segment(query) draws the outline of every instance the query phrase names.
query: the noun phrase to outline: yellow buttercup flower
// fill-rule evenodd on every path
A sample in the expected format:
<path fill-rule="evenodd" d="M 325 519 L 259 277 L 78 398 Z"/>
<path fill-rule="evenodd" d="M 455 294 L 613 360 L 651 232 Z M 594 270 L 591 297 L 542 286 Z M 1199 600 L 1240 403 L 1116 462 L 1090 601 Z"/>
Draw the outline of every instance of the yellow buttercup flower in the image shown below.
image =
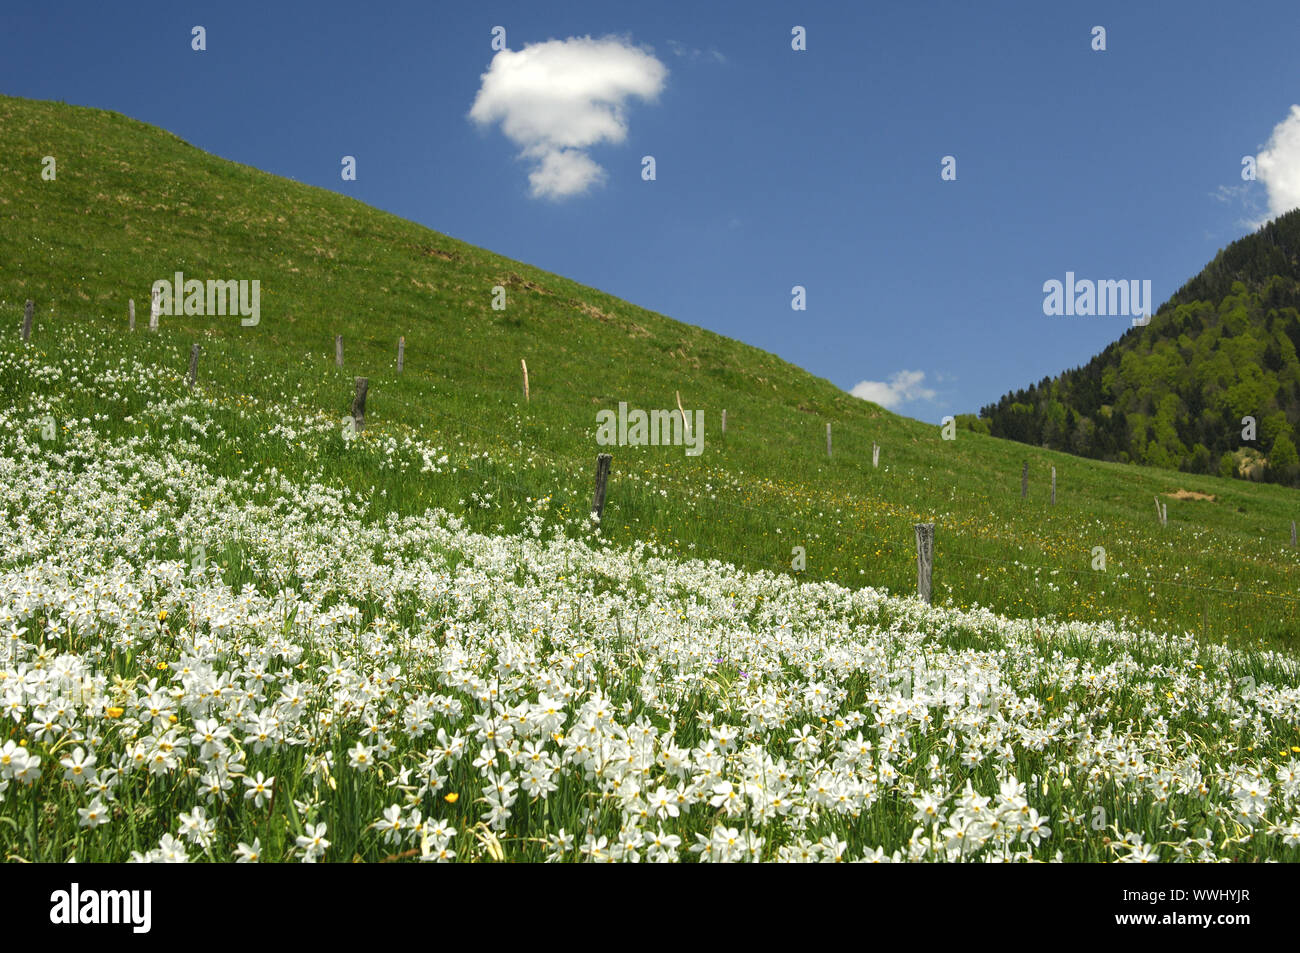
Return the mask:
<path fill-rule="evenodd" d="M 124 713 L 124 708 L 113 706 L 115 707 L 109 707 L 106 711 L 106 716 L 113 719 L 120 718 Z"/>
<path fill-rule="evenodd" d="M 450 804 L 454 804 L 458 800 L 459 796 L 457 792 L 452 792 L 445 795 L 444 800 Z"/>

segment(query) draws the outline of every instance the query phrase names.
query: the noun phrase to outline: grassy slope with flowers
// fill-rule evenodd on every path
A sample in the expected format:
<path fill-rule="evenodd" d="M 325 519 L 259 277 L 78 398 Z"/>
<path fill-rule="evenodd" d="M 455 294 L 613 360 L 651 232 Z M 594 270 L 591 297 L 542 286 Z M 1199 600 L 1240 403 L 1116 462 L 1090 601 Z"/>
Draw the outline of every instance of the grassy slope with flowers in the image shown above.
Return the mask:
<path fill-rule="evenodd" d="M 626 399 L 632 407 L 670 408 L 679 389 L 687 407 L 707 410 L 705 454 L 688 459 L 679 448 L 617 448 L 604 535 L 617 543 L 655 542 L 674 552 L 726 559 L 747 567 L 789 572 L 794 545 L 807 549 L 806 577 L 910 591 L 915 584 L 913 522 L 938 522 L 936 600 L 960 607 L 982 604 L 1013 615 L 1124 621 L 1226 641 L 1294 646 L 1300 626 L 1300 557 L 1286 546 L 1296 495 L 1280 488 L 1093 462 L 962 432 L 954 443 L 941 440 L 937 426 L 892 415 L 761 351 L 661 316 L 325 191 L 268 175 L 198 151 L 171 135 L 113 113 L 0 96 L 6 147 L 0 161 L 0 300 L 6 343 L 15 338 L 24 298 L 38 301 L 34 347 L 58 359 L 83 348 L 170 368 L 178 389 L 191 341 L 202 342 L 204 394 L 233 406 L 270 401 L 338 418 L 348 410 L 354 374 L 370 377 L 367 446 L 395 446 L 416 438 L 474 451 L 443 481 L 366 471 L 341 438 L 306 455 L 258 454 L 257 435 L 231 429 L 215 466 L 226 477 L 273 466 L 295 479 L 319 463 L 326 483 L 369 496 L 379 511 L 407 515 L 433 505 L 468 509 L 471 525 L 483 530 L 518 531 L 542 498 L 547 518 L 581 532 L 590 493 L 596 411 Z M 144 326 L 149 284 L 180 269 L 190 276 L 262 280 L 261 326 L 244 329 L 233 319 L 169 317 L 158 335 L 125 335 L 126 297 L 134 297 Z M 136 405 L 97 402 L 66 390 L 52 411 L 57 421 L 98 413 L 124 433 Z M 1214 502 L 1167 498 L 1169 526 L 1154 521 L 1152 497 L 1180 489 L 1215 495 Z M 533 400 L 522 402 L 518 359 L 529 361 Z M 5 380 L 5 402 L 21 400 L 32 381 Z M 1058 469 L 1059 506 L 1047 506 L 1048 467 Z M 333 367 L 334 334 L 346 338 L 347 367 Z M 394 373 L 397 335 L 406 336 L 406 373 Z M 39 177 L 44 154 L 58 159 L 57 181 Z M 491 287 L 508 288 L 507 310 L 491 310 Z M 1020 465 L 1032 468 L 1029 500 L 1018 496 Z M 824 426 L 834 424 L 835 457 L 824 455 Z M 1091 569 L 1096 546 L 1107 550 L 1106 572 Z M 869 466 L 872 442 L 882 445 L 882 468 Z M 717 430 L 724 407 L 730 421 L 725 441 Z"/>
<path fill-rule="evenodd" d="M 0 850 L 6 860 L 518 861 L 1295 860 L 1300 840 L 1300 664 L 1289 654 L 1075 621 L 1009 620 L 986 611 L 923 606 L 916 600 L 656 553 L 653 546 L 624 547 L 556 522 L 545 499 L 529 501 L 518 534 L 474 534 L 463 515 L 434 510 L 397 514 L 392 499 L 342 484 L 334 416 L 177 386 L 174 353 L 157 362 L 117 349 L 94 328 L 71 328 L 68 353 L 55 357 L 34 346 L 0 347 L 0 381 L 29 395 L 0 408 Z M 382 487 L 471 480 L 485 464 L 477 450 L 412 440 L 356 440 L 349 460 Z M 38 428 L 56 412 L 65 423 L 51 441 Z"/>
<path fill-rule="evenodd" d="M 18 148 L 0 157 L 0 309 L 16 318 L 0 332 L 0 849 L 6 859 L 422 860 L 1294 859 L 1300 839 L 1300 666 L 1257 638 L 1290 639 L 1273 610 L 1225 594 L 1206 613 L 1232 647 L 1177 629 L 1199 627 L 1202 605 L 1176 586 L 1147 588 L 1144 574 L 1294 592 L 1294 558 L 1251 532 L 1279 533 L 1291 495 L 1276 488 L 1180 478 L 1180 486 L 1220 494 L 1219 504 L 1170 502 L 1170 526 L 1158 533 L 1144 514 L 1171 475 L 1030 452 L 1036 477 L 1049 459 L 1058 467 L 1062 504 L 1047 510 L 1039 477 L 1027 505 L 1014 490 L 1023 448 L 969 434 L 941 443 L 936 429 L 855 401 L 776 359 L 460 244 L 343 199 L 224 163 L 112 114 L 0 98 L 0 121 Z M 729 443 L 710 440 L 700 460 L 650 448 L 619 451 L 605 526 L 596 534 L 585 519 L 593 410 L 621 399 L 657 408 L 680 386 L 687 405 L 729 410 Z M 263 325 L 171 319 L 159 334 L 125 334 L 123 294 L 173 270 L 264 280 Z M 911 588 L 910 523 L 920 515 L 939 518 L 939 599 L 1000 605 L 1021 621 L 959 606 L 931 608 L 838 581 Z M 348 442 L 339 429 L 353 372 L 372 377 L 367 431 Z M 516 283 L 504 317 L 487 309 L 487 288 L 513 272 L 547 293 Z M 1107 546 L 1109 572 L 1052 575 L 1032 562 L 1086 570 L 1090 545 Z M 32 343 L 18 342 L 15 300 L 42 302 Z M 190 343 L 205 345 L 200 386 L 191 394 L 181 381 Z M 521 406 L 513 373 L 520 352 L 534 370 L 535 400 Z M 1079 616 L 1152 614 L 1159 625 L 1088 623 Z M 756 572 L 682 556 L 732 551 Z M 406 374 L 387 366 L 397 333 L 408 336 Z M 32 175 L 44 153 L 61 156 L 56 184 Z M 836 459 L 818 458 L 826 418 L 836 422 Z M 808 546 L 808 575 L 788 572 L 789 545 Z M 347 335 L 349 368 L 332 368 L 333 331 Z M 880 472 L 863 466 L 873 439 L 885 448 Z"/>

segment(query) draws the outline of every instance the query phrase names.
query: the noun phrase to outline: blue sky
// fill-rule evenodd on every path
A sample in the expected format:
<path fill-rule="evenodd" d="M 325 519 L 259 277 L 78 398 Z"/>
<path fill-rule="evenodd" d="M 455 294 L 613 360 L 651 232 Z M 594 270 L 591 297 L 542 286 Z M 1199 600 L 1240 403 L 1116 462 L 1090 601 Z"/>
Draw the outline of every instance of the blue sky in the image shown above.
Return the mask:
<path fill-rule="evenodd" d="M 1011 390 L 1085 361 L 1130 326 L 1128 317 L 1046 317 L 1043 282 L 1066 277 L 1151 280 L 1157 304 L 1254 224 L 1300 200 L 1300 55 L 1300 3 L 1264 0 L 1246 8 L 1198 2 L 922 3 L 542 3 L 223 3 L 10 3 L 0 15 L 0 92 L 105 108 L 169 129 L 202 150 L 337 191 L 460 238 L 768 350 L 849 390 L 855 386 L 922 420 L 975 410 Z M 556 45 L 531 73 L 490 47 L 498 24 L 514 57 L 547 40 L 616 38 L 593 68 L 610 74 L 593 103 L 531 97 L 529 76 L 562 82 L 579 44 Z M 1262 150 L 1272 159 L 1267 180 L 1242 181 L 1241 160 Z M 469 117 L 490 66 L 498 78 L 481 123 Z M 541 196 L 529 180 L 549 155 L 555 164 Z M 339 177 L 343 155 L 357 156 L 357 181 Z M 207 51 L 190 49 L 194 24 L 207 29 Z M 807 311 L 790 309 L 795 284 L 807 289 Z M 941 158 L 955 156 L 957 179 L 941 181 Z M 657 179 L 643 181 L 641 158 L 655 156 Z M 806 51 L 790 49 L 795 25 L 806 28 Z M 1091 49 L 1097 25 L 1106 28 L 1106 51 Z M 586 127 L 598 140 L 574 150 Z"/>

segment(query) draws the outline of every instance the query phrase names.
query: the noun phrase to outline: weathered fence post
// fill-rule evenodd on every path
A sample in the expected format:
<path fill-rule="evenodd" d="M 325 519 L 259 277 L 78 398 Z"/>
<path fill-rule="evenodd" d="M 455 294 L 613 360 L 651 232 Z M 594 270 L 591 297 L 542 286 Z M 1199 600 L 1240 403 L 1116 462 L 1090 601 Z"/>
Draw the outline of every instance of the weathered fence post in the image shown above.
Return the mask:
<path fill-rule="evenodd" d="M 935 523 L 915 524 L 917 548 L 918 570 L 917 593 L 919 598 L 929 605 L 931 601 L 933 558 L 933 548 Z"/>
<path fill-rule="evenodd" d="M 1154 498 L 1156 507 L 1158 520 L 1161 526 L 1165 526 L 1167 523 L 1167 504 L 1163 504 L 1159 499 L 1158 494 Z"/>
<path fill-rule="evenodd" d="M 27 342 L 30 338 L 34 308 L 34 303 L 31 299 L 27 299 L 25 304 L 21 335 L 22 342 Z"/>
<path fill-rule="evenodd" d="M 523 386 L 526 403 L 530 401 L 530 392 L 528 374 L 526 363 L 526 360 L 521 358 L 521 364 L 523 380 Z"/>
<path fill-rule="evenodd" d="M 873 442 L 872 458 L 873 468 L 877 468 L 878 464 L 880 449 L 879 445 Z"/>
<path fill-rule="evenodd" d="M 356 390 L 352 408 L 352 416 L 354 423 L 355 432 L 360 432 L 364 429 L 365 415 L 365 407 L 368 388 L 368 378 L 358 377 L 354 380 Z"/>
<path fill-rule="evenodd" d="M 187 385 L 189 389 L 193 389 L 197 380 L 197 368 L 200 349 L 200 345 L 196 343 L 192 345 L 188 372 Z"/>
<path fill-rule="evenodd" d="M 611 455 L 607 453 L 598 454 L 595 482 L 595 488 L 592 506 L 592 513 L 598 522 L 602 517 L 606 497 L 607 485 L 612 459 Z"/>
<path fill-rule="evenodd" d="M 133 332 L 135 328 L 135 310 L 134 299 L 129 299 L 129 305 L 128 309 L 129 315 L 129 331 Z"/>
<path fill-rule="evenodd" d="M 832 446 L 831 423 L 827 421 L 826 428 L 826 449 L 828 458 L 832 457 Z"/>
<path fill-rule="evenodd" d="M 149 330 L 155 333 L 158 329 L 158 320 L 160 312 L 159 293 L 159 288 L 154 288 L 151 293 L 151 303 L 149 325 Z"/>
<path fill-rule="evenodd" d="M 724 408 L 721 413 L 721 435 L 725 438 L 726 430 L 727 412 Z"/>
<path fill-rule="evenodd" d="M 404 366 L 404 336 L 399 336 L 397 356 L 397 373 L 402 373 Z"/>
<path fill-rule="evenodd" d="M 335 354 L 336 366 L 343 367 L 343 338 L 341 334 L 336 336 L 335 343 Z"/>
<path fill-rule="evenodd" d="M 1027 498 L 1028 474 L 1028 463 L 1027 461 L 1023 463 L 1022 474 L 1022 499 Z"/>
<path fill-rule="evenodd" d="M 1055 507 L 1056 501 L 1056 471 L 1054 465 L 1051 469 L 1051 505 Z"/>

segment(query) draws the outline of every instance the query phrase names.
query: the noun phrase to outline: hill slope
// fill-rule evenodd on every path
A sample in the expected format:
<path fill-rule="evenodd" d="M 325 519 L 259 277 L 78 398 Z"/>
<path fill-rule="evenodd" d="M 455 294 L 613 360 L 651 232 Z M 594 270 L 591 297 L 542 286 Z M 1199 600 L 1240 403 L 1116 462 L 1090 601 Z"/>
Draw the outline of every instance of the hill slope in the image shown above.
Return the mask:
<path fill-rule="evenodd" d="M 790 573 L 802 548 L 808 577 L 915 590 L 914 522 L 937 522 L 935 601 L 990 606 L 1018 616 L 1128 619 L 1232 640 L 1268 638 L 1290 645 L 1299 626 L 1297 554 L 1285 548 L 1295 497 L 1281 488 L 1088 461 L 964 431 L 944 441 L 937 426 L 888 414 L 773 356 L 428 230 L 341 196 L 220 160 L 163 132 L 113 113 L 0 97 L 0 122 L 8 144 L 0 161 L 0 344 L 15 353 L 24 299 L 38 303 L 31 344 L 44 363 L 14 359 L 0 368 L 0 396 L 39 440 L 42 417 L 86 421 L 121 440 L 144 433 L 203 445 L 217 478 L 258 472 L 317 482 L 368 501 L 368 520 L 445 505 L 484 531 L 521 531 L 543 523 L 587 536 L 598 412 L 618 407 L 668 410 L 681 402 L 706 414 L 704 453 L 692 458 L 679 447 L 617 447 L 602 535 L 612 541 Z M 243 328 L 237 318 L 165 317 L 157 335 L 144 331 L 150 285 L 179 271 L 199 279 L 258 279 L 262 288 L 260 324 Z M 131 380 L 156 377 L 180 400 L 191 345 L 203 345 L 197 394 L 217 423 L 195 431 Z M 349 411 L 356 374 L 371 381 L 365 431 L 358 440 L 319 436 Z M 430 459 L 408 466 L 411 448 L 428 444 L 447 451 Z M 1168 501 L 1168 527 L 1151 518 L 1153 493 Z M 140 309 L 136 334 L 126 333 L 127 298 Z M 57 180 L 39 176 L 45 154 L 58 158 Z M 532 399 L 523 401 L 519 360 L 528 363 Z M 398 335 L 406 336 L 405 371 L 394 368 Z M 345 367 L 334 366 L 334 335 L 345 339 Z M 506 310 L 492 310 L 493 287 L 506 288 Z M 1049 471 L 1057 471 L 1058 505 L 1048 503 Z M 1028 499 L 1020 499 L 1023 463 L 1031 472 Z M 833 426 L 833 457 L 826 456 L 826 423 Z M 66 387 L 70 378 L 92 379 L 97 386 Z M 880 468 L 871 466 L 872 444 L 881 446 Z M 179 541 L 150 540 L 163 553 Z"/>
<path fill-rule="evenodd" d="M 1147 327 L 1133 328 L 1085 365 L 1006 396 L 981 411 L 993 435 L 1100 459 L 1135 462 L 1196 473 L 1261 477 L 1295 486 L 1300 480 L 1300 463 L 1294 443 L 1300 422 L 1300 216 L 1297 209 L 1228 247 L 1162 306 Z M 1242 425 L 1245 416 L 1255 418 L 1254 432 Z"/>
<path fill-rule="evenodd" d="M 1300 829 L 1297 795 L 1300 656 L 1074 621 L 1014 620 L 841 586 L 563 537 L 468 532 L 460 516 L 436 509 L 401 515 L 373 496 L 257 465 L 266 456 L 287 468 L 340 440 L 327 417 L 323 429 L 271 405 L 233 407 L 206 388 L 173 390 L 174 376 L 126 357 L 113 375 L 93 352 L 44 356 L 33 346 L 0 350 L 0 376 L 42 378 L 42 404 L 57 408 L 65 392 L 89 392 L 106 407 L 127 398 L 145 429 L 132 433 L 102 419 L 67 419 L 62 439 L 23 433 L 32 407 L 0 408 L 0 668 L 5 718 L 0 734 L 0 828 L 6 861 L 170 861 L 507 862 L 744 860 L 1001 861 L 1295 861 Z M 355 445 L 371 472 L 447 482 L 462 474 L 466 453 L 452 447 L 439 471 L 419 466 L 441 451 L 415 443 L 380 454 Z M 245 473 L 214 477 L 231 445 L 249 459 Z M 922 793 L 937 813 L 929 837 L 916 824 Z"/>

